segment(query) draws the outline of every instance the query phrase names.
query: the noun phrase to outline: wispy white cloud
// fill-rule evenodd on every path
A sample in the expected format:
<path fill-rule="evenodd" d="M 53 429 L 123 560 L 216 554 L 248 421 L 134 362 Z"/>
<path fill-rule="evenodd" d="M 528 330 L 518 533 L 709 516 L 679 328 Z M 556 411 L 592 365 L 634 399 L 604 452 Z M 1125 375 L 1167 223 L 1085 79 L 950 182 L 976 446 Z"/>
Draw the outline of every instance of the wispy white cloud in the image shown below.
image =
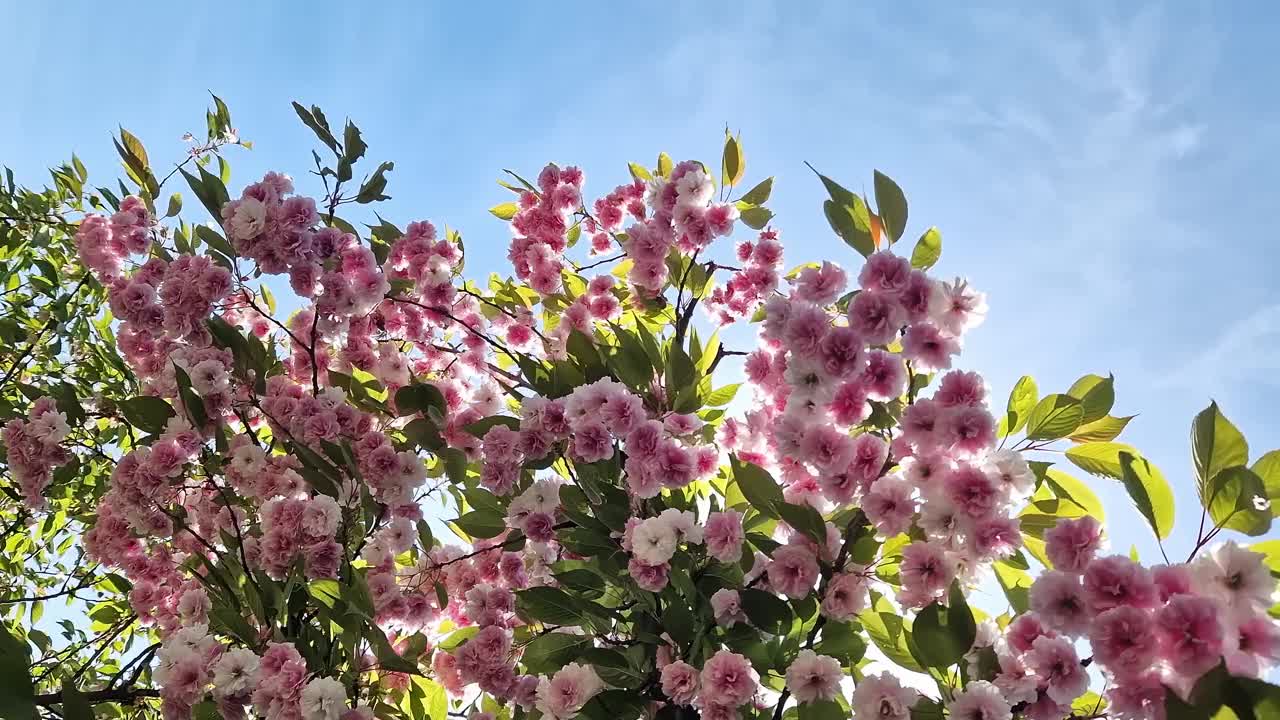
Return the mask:
<path fill-rule="evenodd" d="M 1264 383 L 1280 385 L 1280 303 L 1261 307 L 1231 323 L 1201 351 L 1191 356 L 1184 362 L 1157 377 L 1155 382 L 1160 387 L 1176 390 L 1191 390 L 1220 397 L 1237 389 L 1248 387 L 1241 379 L 1248 377 Z"/>

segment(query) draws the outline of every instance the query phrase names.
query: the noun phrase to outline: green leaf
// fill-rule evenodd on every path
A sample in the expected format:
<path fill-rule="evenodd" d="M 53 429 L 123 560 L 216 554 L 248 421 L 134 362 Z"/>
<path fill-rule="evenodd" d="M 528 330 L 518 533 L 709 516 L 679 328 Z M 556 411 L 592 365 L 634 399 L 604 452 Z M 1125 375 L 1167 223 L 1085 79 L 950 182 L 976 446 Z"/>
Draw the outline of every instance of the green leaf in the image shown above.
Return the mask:
<path fill-rule="evenodd" d="M 300 118 L 316 135 L 319 139 L 336 154 L 338 150 L 337 140 L 333 135 L 323 114 L 318 107 L 313 105 L 310 110 L 296 102 L 292 102 L 293 107 Z"/>
<path fill-rule="evenodd" d="M 1238 531 L 1251 536 L 1262 535 L 1270 529 L 1272 517 L 1271 510 L 1266 504 L 1267 498 L 1266 489 L 1261 478 L 1251 470 L 1243 466 L 1235 466 L 1222 470 L 1210 480 L 1208 490 L 1209 502 L 1207 508 L 1215 525 Z"/>
<path fill-rule="evenodd" d="M 1280 516 L 1280 450 L 1274 450 L 1265 454 L 1254 463 L 1251 469 L 1262 481 L 1268 498 L 1271 502 L 1271 511 L 1274 516 Z"/>
<path fill-rule="evenodd" d="M 941 670 L 959 662 L 972 646 L 976 633 L 976 624 L 972 613 L 965 600 L 959 581 L 952 584 L 946 606 L 936 601 L 919 612 L 912 627 L 915 643 L 924 661 L 934 668 Z"/>
<path fill-rule="evenodd" d="M 908 205 L 904 193 L 894 180 L 875 169 L 873 184 L 877 209 L 884 228 L 893 242 L 897 242 L 904 233 L 908 217 Z"/>
<path fill-rule="evenodd" d="M 149 160 L 147 152 L 139 139 L 127 130 L 122 127 L 120 129 L 120 136 L 124 146 L 128 153 L 140 163 L 140 167 L 146 169 L 149 165 Z"/>
<path fill-rule="evenodd" d="M 1021 377 L 1013 388 L 1008 399 L 1006 420 L 1007 428 L 1007 434 L 1012 434 L 1021 430 L 1027 423 L 1032 411 L 1036 406 L 1038 398 L 1038 389 L 1034 379 L 1030 375 Z"/>
<path fill-rule="evenodd" d="M 1108 415 L 1091 422 L 1083 424 L 1070 434 L 1070 439 L 1075 442 L 1105 442 L 1110 441 L 1118 437 L 1128 424 L 1135 416 L 1116 417 Z"/>
<path fill-rule="evenodd" d="M 421 674 L 416 663 L 407 660 L 396 652 L 388 640 L 384 631 L 376 625 L 370 624 L 364 636 L 370 643 L 380 666 L 388 670 L 413 674 Z"/>
<path fill-rule="evenodd" d="M 332 608 L 342 597 L 342 589 L 338 582 L 332 579 L 318 579 L 310 582 L 308 586 L 308 593 L 319 602 L 327 607 Z"/>
<path fill-rule="evenodd" d="M 828 700 L 799 703 L 797 707 L 797 720 L 848 720 L 849 714 L 838 702 Z"/>
<path fill-rule="evenodd" d="M 918 240 L 913 250 L 910 261 L 913 268 L 921 270 L 927 270 L 937 263 L 940 258 L 942 250 L 941 232 L 935 227 L 930 227 Z"/>
<path fill-rule="evenodd" d="M 731 384 L 716 389 L 709 393 L 703 398 L 703 402 L 706 407 L 717 407 L 725 405 L 732 401 L 738 390 L 741 384 Z"/>
<path fill-rule="evenodd" d="M 1114 403 L 1114 376 L 1105 377 L 1090 374 L 1081 378 L 1072 385 L 1067 394 L 1080 400 L 1082 404 L 1082 424 L 1093 422 L 1107 416 Z"/>
<path fill-rule="evenodd" d="M 1174 497 L 1171 489 L 1160 470 L 1144 458 L 1122 452 L 1119 456 L 1123 472 L 1122 481 L 1141 514 L 1146 518 L 1158 538 L 1163 539 L 1169 537 L 1174 521 Z"/>
<path fill-rule="evenodd" d="M 34 701 L 34 689 L 30 672 L 30 655 L 28 645 L 15 637 L 4 623 L 0 623 L 0 718 L 7 720 L 34 720 L 36 713 Z"/>
<path fill-rule="evenodd" d="M 740 201 L 751 205 L 760 206 L 767 202 L 771 194 L 773 181 L 773 177 L 769 177 L 756 185 L 741 197 Z"/>
<path fill-rule="evenodd" d="M 1012 566 L 1003 561 L 997 561 L 993 566 L 997 580 L 1001 587 L 1012 608 L 1018 613 L 1026 613 L 1029 609 L 1029 591 L 1032 584 L 1032 578 L 1025 570 Z"/>
<path fill-rule="evenodd" d="M 120 401 L 119 406 L 123 414 L 130 424 L 149 433 L 158 434 L 163 432 L 168 420 L 176 414 L 171 406 L 164 399 L 154 396 L 138 396 Z"/>
<path fill-rule="evenodd" d="M 589 700 L 583 707 L 580 714 L 589 720 L 633 720 L 641 715 L 649 700 L 634 691 L 622 689 L 609 689 L 601 692 Z"/>
<path fill-rule="evenodd" d="M 1236 427 L 1223 415 L 1215 402 L 1211 402 L 1210 406 L 1198 414 L 1193 422 L 1191 436 L 1193 459 L 1197 474 L 1201 502 L 1207 506 L 1209 498 L 1208 485 L 1218 473 L 1229 467 L 1248 464 L 1248 447 L 1244 437 Z"/>
<path fill-rule="evenodd" d="M 551 625 L 564 626 L 579 625 L 586 619 L 578 600 L 561 589 L 543 586 L 531 588 L 517 592 L 517 605 L 520 615 L 530 620 L 542 622 Z"/>
<path fill-rule="evenodd" d="M 1083 413 L 1083 407 L 1079 400 L 1068 395 L 1060 394 L 1051 394 L 1039 401 L 1032 410 L 1028 418 L 1027 427 L 1027 438 L 1034 440 L 1053 440 L 1066 437 L 1079 426 Z"/>
<path fill-rule="evenodd" d="M 361 132 L 355 124 L 348 120 L 344 129 L 344 148 L 343 159 L 348 165 L 353 164 L 363 157 L 367 149 L 367 144 L 362 140 Z"/>
<path fill-rule="evenodd" d="M 775 635 L 785 635 L 791 628 L 793 616 L 790 604 L 771 593 L 754 588 L 746 588 L 740 592 L 740 606 L 753 625 L 760 630 Z"/>
<path fill-rule="evenodd" d="M 881 597 L 877 597 L 874 607 L 859 614 L 859 620 L 876 646 L 891 660 L 903 668 L 917 672 L 926 672 L 923 668 L 910 652 L 909 637 L 910 630 L 904 623 L 904 619 L 893 606 Z"/>
<path fill-rule="evenodd" d="M 174 369 L 180 397 L 187 411 L 188 417 L 194 427 L 199 428 L 204 428 L 208 421 L 207 412 L 202 399 L 193 389 L 188 373 L 174 362 Z"/>
<path fill-rule="evenodd" d="M 875 252 L 875 244 L 872 233 L 870 217 L 864 202 L 857 196 L 853 196 L 853 204 L 849 206 L 841 205 L 832 200 L 825 200 L 823 206 L 824 214 L 833 230 L 848 245 L 865 257 Z"/>
<path fill-rule="evenodd" d="M 763 207 L 752 207 L 741 211 L 740 218 L 748 227 L 757 230 L 763 229 L 770 221 L 774 216 L 772 211 Z"/>
<path fill-rule="evenodd" d="M 444 415 L 446 411 L 446 404 L 442 393 L 434 384 L 426 383 L 414 383 L 398 389 L 395 394 L 395 405 L 401 417 L 421 412 L 425 414 L 429 409 L 434 408 L 440 415 Z"/>
<path fill-rule="evenodd" d="M 489 209 L 489 212 L 501 220 L 508 221 L 512 219 L 519 211 L 519 207 L 517 203 L 513 202 L 506 202 L 494 206 Z"/>
<path fill-rule="evenodd" d="M 783 520 L 791 527 L 817 543 L 826 544 L 826 524 L 821 514 L 808 504 L 798 505 L 783 501 L 775 503 L 774 507 Z"/>
<path fill-rule="evenodd" d="M 665 152 L 660 152 L 658 157 L 657 166 L 658 175 L 665 178 L 669 176 L 673 169 L 673 162 L 671 157 Z"/>
<path fill-rule="evenodd" d="M 1120 453 L 1126 452 L 1134 456 L 1140 455 L 1136 449 L 1126 444 L 1109 442 L 1094 442 L 1073 446 L 1065 451 L 1066 457 L 1078 467 L 1091 474 L 1114 479 L 1123 479 L 1123 470 L 1120 460 Z"/>
<path fill-rule="evenodd" d="M 591 640 L 588 636 L 555 632 L 551 632 L 537 637 L 525 646 L 521 661 L 528 673 L 537 673 L 553 671 L 572 661 L 579 656 L 582 651 L 591 646 Z"/>
<path fill-rule="evenodd" d="M 83 693 L 76 688 L 74 682 L 69 682 L 64 680 L 61 693 L 62 705 L 62 716 L 64 720 L 94 720 L 95 716 L 93 708 Z"/>
<path fill-rule="evenodd" d="M 735 481 L 739 489 L 752 507 L 762 514 L 776 519 L 780 517 L 777 507 L 785 503 L 781 489 L 773 478 L 766 470 L 752 463 L 742 463 L 734 455 L 731 459 Z"/>
<path fill-rule="evenodd" d="M 858 662 L 865 655 L 866 644 L 855 625 L 841 622 L 827 622 L 822 628 L 820 640 L 814 648 L 815 652 L 837 658 L 845 666 Z"/>
<path fill-rule="evenodd" d="M 465 514 L 453 521 L 456 525 L 473 538 L 482 538 L 486 539 L 496 537 L 506 530 L 505 520 L 503 516 L 491 510 L 474 510 Z"/>
<path fill-rule="evenodd" d="M 394 169 L 394 162 L 387 161 L 380 164 L 373 174 L 362 184 L 356 197 L 356 201 L 361 204 L 390 199 L 390 196 L 383 194 L 387 184 L 385 173 Z"/>
<path fill-rule="evenodd" d="M 168 218 L 177 216 L 181 212 L 182 206 L 182 199 L 181 194 L 175 192 L 170 196 L 167 207 L 166 213 L 164 217 Z"/>
<path fill-rule="evenodd" d="M 726 139 L 723 151 L 722 164 L 722 187 L 736 186 L 740 182 L 745 171 L 745 164 L 739 139 L 729 134 L 726 129 Z"/>
<path fill-rule="evenodd" d="M 514 431 L 519 431 L 520 427 L 520 420 L 512 416 L 506 416 L 497 415 L 490 416 L 469 424 L 464 428 L 467 432 L 478 438 L 482 438 L 495 426 L 502 425 Z"/>
<path fill-rule="evenodd" d="M 1274 575 L 1280 575 L 1280 539 L 1274 539 L 1251 544 L 1247 549 L 1253 552 L 1262 554 L 1265 557 L 1263 561 Z"/>
<path fill-rule="evenodd" d="M 634 180 L 642 182 L 646 182 L 652 179 L 652 174 L 644 166 L 634 162 L 630 162 L 628 165 L 629 171 Z"/>

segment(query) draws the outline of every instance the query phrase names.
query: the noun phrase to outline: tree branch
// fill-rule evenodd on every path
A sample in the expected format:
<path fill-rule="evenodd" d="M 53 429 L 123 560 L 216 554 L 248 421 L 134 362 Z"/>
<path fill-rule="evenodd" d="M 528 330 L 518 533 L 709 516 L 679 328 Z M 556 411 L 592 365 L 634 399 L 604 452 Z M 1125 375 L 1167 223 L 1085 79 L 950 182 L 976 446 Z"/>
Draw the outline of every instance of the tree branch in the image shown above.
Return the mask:
<path fill-rule="evenodd" d="M 151 688 L 117 688 L 105 690 L 92 691 L 81 693 L 86 701 L 92 704 L 116 702 L 126 704 L 132 704 L 142 698 L 158 698 L 160 694 L 159 690 Z M 62 704 L 63 700 L 61 692 L 36 695 L 33 700 L 37 706 L 46 707 Z"/>

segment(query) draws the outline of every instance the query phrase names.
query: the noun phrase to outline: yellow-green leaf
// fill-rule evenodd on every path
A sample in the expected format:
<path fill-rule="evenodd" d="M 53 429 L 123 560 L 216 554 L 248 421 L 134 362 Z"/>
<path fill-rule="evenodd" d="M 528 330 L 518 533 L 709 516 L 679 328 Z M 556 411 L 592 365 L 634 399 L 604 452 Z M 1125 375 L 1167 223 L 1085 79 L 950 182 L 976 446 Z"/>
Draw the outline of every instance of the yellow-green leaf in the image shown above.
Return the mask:
<path fill-rule="evenodd" d="M 1122 481 L 1141 514 L 1147 519 L 1157 537 L 1163 539 L 1168 537 L 1173 527 L 1175 506 L 1172 490 L 1160 470 L 1146 459 L 1126 452 L 1119 455 L 1123 473 Z"/>
<path fill-rule="evenodd" d="M 511 220 L 517 213 L 520 207 L 514 202 L 508 202 L 493 206 L 489 209 L 490 213 L 502 220 Z"/>
<path fill-rule="evenodd" d="M 926 270 L 932 267 L 939 260 L 942 250 L 942 240 L 940 231 L 935 227 L 930 227 L 918 240 L 913 250 L 910 261 L 913 268 Z"/>

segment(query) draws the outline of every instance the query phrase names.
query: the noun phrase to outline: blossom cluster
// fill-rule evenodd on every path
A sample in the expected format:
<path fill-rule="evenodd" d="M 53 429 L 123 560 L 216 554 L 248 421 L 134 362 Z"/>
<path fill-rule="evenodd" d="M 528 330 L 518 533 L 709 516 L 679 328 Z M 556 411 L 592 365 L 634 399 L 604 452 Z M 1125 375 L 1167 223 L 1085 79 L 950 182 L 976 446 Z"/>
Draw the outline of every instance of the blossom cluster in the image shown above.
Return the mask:
<path fill-rule="evenodd" d="M 707 248 L 715 238 L 729 235 L 740 213 L 732 203 L 713 203 L 715 192 L 714 182 L 703 165 L 692 160 L 675 164 L 668 177 L 654 176 L 645 189 L 644 201 L 650 212 L 626 229 L 625 254 L 633 262 L 627 276 L 633 286 L 652 294 L 657 293 L 668 280 L 667 256 L 673 248 L 690 257 Z"/>
<path fill-rule="evenodd" d="M 569 215 L 581 207 L 581 190 L 584 178 L 581 170 L 575 167 L 560 168 L 553 164 L 549 164 L 538 174 L 536 191 L 531 189 L 520 193 L 518 212 L 512 217 L 511 228 L 515 235 L 509 247 L 508 256 L 517 278 L 526 282 L 531 289 L 544 296 L 557 293 L 561 286 L 561 271 L 565 268 L 564 252 L 568 244 L 567 236 Z"/>
<path fill-rule="evenodd" d="M 1187 697 L 1197 678 L 1223 661 L 1231 675 L 1257 677 L 1280 660 L 1280 628 L 1267 612 L 1276 600 L 1276 585 L 1261 555 L 1227 542 L 1188 563 L 1145 567 L 1126 556 L 1099 554 L 1105 544 L 1098 521 L 1088 516 L 1061 521 L 1045 535 L 1046 551 L 1054 567 L 1037 577 L 1029 592 L 1031 611 L 1016 617 L 1007 629 L 1000 655 L 1001 672 L 994 681 L 1010 704 L 1045 705 L 1033 717 L 1061 716 L 1064 707 L 1086 690 L 1087 682 L 1073 643 L 1088 639 L 1093 659 L 1108 674 L 1110 709 L 1122 718 L 1143 718 L 1163 710 L 1165 685 Z"/>
<path fill-rule="evenodd" d="M 751 315 L 778 287 L 782 260 L 782 245 L 775 229 L 763 230 L 755 241 L 743 241 L 736 246 L 736 259 L 743 265 L 735 270 L 724 286 L 712 287 L 705 298 L 705 310 L 712 319 L 720 325 L 726 325 Z M 837 297 L 827 290 L 834 286 L 843 287 L 845 282 L 843 270 L 827 261 L 819 268 L 806 268 L 801 271 L 799 288 L 808 301 L 823 304 L 833 302 Z"/>
<path fill-rule="evenodd" d="M 48 506 L 43 492 L 52 479 L 54 470 L 69 461 L 73 455 L 61 444 L 70 431 L 65 413 L 58 411 L 55 400 L 46 396 L 35 401 L 26 419 L 15 418 L 7 422 L 0 431 L 0 439 L 4 444 L 8 466 L 26 505 L 34 511 Z"/>
<path fill-rule="evenodd" d="M 154 219 L 141 197 L 126 196 L 120 203 L 118 210 L 110 218 L 96 214 L 87 214 L 76 233 L 77 250 L 81 261 L 104 284 L 116 278 L 128 255 L 148 253 L 152 240 Z"/>

